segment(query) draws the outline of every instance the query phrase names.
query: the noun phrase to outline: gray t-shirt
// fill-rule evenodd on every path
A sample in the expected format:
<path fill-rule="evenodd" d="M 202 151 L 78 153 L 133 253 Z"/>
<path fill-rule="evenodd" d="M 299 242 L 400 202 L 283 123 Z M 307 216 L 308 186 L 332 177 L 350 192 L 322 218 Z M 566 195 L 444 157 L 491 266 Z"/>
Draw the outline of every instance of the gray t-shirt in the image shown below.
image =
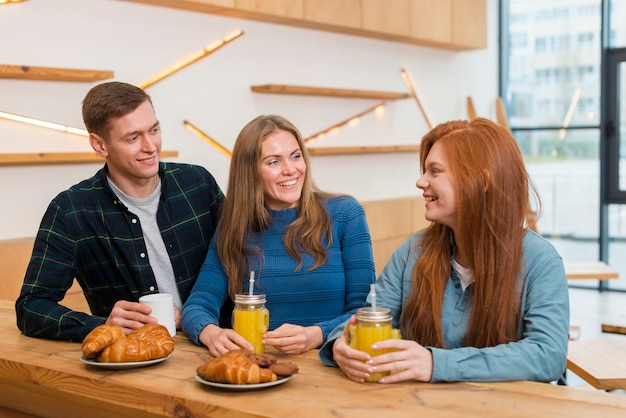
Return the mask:
<path fill-rule="evenodd" d="M 173 295 L 174 301 L 174 305 L 180 309 L 182 308 L 182 304 L 175 280 L 174 272 L 172 267 L 171 262 L 158 226 L 156 215 L 161 194 L 161 183 L 159 183 L 152 194 L 145 198 L 134 198 L 126 194 L 122 191 L 107 177 L 108 182 L 111 187 L 122 203 L 127 206 L 131 213 L 137 215 L 144 237 L 148 254 L 148 259 L 156 279 L 157 285 L 160 293 L 169 293 Z"/>

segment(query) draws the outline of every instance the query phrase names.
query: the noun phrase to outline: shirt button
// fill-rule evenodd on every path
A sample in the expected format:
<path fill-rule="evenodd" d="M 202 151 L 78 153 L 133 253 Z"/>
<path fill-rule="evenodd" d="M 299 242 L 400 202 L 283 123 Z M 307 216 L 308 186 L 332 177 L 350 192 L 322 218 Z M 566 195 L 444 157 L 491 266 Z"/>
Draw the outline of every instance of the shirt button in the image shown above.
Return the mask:
<path fill-rule="evenodd" d="M 140 258 L 145 258 L 146 256 L 146 254 L 142 252 L 141 254 L 140 252 Z"/>
<path fill-rule="evenodd" d="M 457 289 L 460 288 L 460 284 L 457 283 L 455 286 Z"/>
<path fill-rule="evenodd" d="M 156 290 L 155 289 L 155 287 L 154 286 L 150 286 L 149 290 L 152 291 Z"/>
<path fill-rule="evenodd" d="M 137 219 L 134 218 L 130 221 L 134 224 L 138 223 L 137 222 Z"/>

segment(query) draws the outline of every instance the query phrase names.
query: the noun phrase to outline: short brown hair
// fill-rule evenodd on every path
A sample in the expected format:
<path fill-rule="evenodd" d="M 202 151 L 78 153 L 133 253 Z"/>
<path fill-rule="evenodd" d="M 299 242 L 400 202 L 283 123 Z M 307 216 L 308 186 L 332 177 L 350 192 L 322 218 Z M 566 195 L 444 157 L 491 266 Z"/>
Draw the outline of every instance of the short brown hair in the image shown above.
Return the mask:
<path fill-rule="evenodd" d="M 120 117 L 135 110 L 140 105 L 148 100 L 152 105 L 151 97 L 143 90 L 133 85 L 122 82 L 106 82 L 93 87 L 87 94 L 82 103 L 82 113 L 85 126 L 88 132 L 97 134 L 101 137 L 106 139 L 110 128 L 109 123 L 112 118 Z"/>

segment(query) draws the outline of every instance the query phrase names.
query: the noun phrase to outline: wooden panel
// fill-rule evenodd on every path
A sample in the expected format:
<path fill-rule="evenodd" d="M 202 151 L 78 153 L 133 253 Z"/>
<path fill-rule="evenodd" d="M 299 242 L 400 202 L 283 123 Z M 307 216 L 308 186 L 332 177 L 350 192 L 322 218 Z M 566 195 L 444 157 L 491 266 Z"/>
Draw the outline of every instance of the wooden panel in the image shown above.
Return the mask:
<path fill-rule="evenodd" d="M 408 235 L 399 237 L 380 240 L 372 243 L 372 247 L 374 259 L 376 273 L 376 277 L 378 277 L 383 269 L 389 261 L 393 253 L 398 247 L 401 244 L 413 234 L 406 234 Z"/>
<path fill-rule="evenodd" d="M 233 14 L 232 11 L 235 10 L 235 0 L 125 0 L 132 2 L 167 7 L 204 13 L 211 13 L 229 15 Z"/>
<path fill-rule="evenodd" d="M 371 236 L 373 241 L 406 235 L 411 232 L 412 223 L 411 221 L 412 217 L 411 213 L 412 203 L 410 198 L 400 198 L 396 199 L 363 202 L 363 206 L 366 214 Z"/>
<path fill-rule="evenodd" d="M 392 254 L 398 246 L 416 232 L 424 228 L 429 224 L 424 217 L 424 201 L 421 196 L 374 201 L 362 202 L 366 215 L 370 232 L 377 277 L 389 260 Z"/>
<path fill-rule="evenodd" d="M 216 5 L 214 6 L 233 8 L 235 7 L 235 0 L 196 0 L 202 3 L 205 3 L 209 5 Z"/>
<path fill-rule="evenodd" d="M 0 153 L 0 166 L 44 165 L 67 164 L 104 163 L 104 159 L 93 152 L 66 152 L 62 153 Z M 160 158 L 174 157 L 178 157 L 178 151 L 161 151 Z"/>
<path fill-rule="evenodd" d="M 25 274 L 32 252 L 34 238 L 20 238 L 0 241 L 0 265 L 2 269 L 2 277 L 0 281 L 0 299 L 15 301 L 19 295 Z"/>
<path fill-rule="evenodd" d="M 403 36 L 410 36 L 410 0 L 395 0 L 391 1 L 369 0 L 362 0 L 362 24 L 361 28 L 365 30 Z"/>
<path fill-rule="evenodd" d="M 368 99 L 391 100 L 405 99 L 411 97 L 409 93 L 366 90 L 342 89 L 337 88 L 315 87 L 287 85 L 267 84 L 269 85 L 259 85 L 251 86 L 251 91 L 259 93 L 297 95 L 322 96 L 333 97 Z"/>
<path fill-rule="evenodd" d="M 266 1 L 262 0 L 236 0 L 234 6 L 223 6 L 228 1 L 208 0 L 125 0 L 128 1 L 232 17 L 289 25 L 293 26 L 385 40 L 452 50 L 462 50 L 477 49 L 474 45 L 467 47 L 467 39 L 459 38 L 461 43 L 457 44 L 453 41 L 434 41 L 432 34 L 425 38 L 411 36 L 411 4 L 413 0 L 396 0 L 385 2 L 378 0 L 361 0 L 361 24 L 359 28 L 348 24 L 333 23 L 341 21 L 354 22 L 356 11 L 344 12 L 333 17 L 330 10 L 347 8 L 346 4 L 357 0 L 312 0 L 321 4 L 324 9 L 317 12 L 319 20 L 309 11 L 310 18 L 304 18 L 304 7 L 306 0 L 281 0 Z M 466 17 L 462 21 L 465 31 L 472 32 L 472 37 L 481 38 L 486 48 L 486 28 L 477 28 L 476 25 L 486 21 L 486 0 L 468 0 L 468 2 L 480 2 L 478 9 L 485 11 L 485 16 L 478 16 L 474 23 L 471 17 Z M 241 1 L 242 8 L 235 6 Z M 366 14 L 365 8 L 366 4 L 369 8 Z M 330 23 L 323 19 L 331 19 Z M 479 12 L 473 11 L 472 16 Z M 483 39 L 481 33 L 485 34 Z"/>
<path fill-rule="evenodd" d="M 0 299 L 14 301 L 16 300 L 20 293 L 26 271 L 32 252 L 34 238 L 18 238 L 20 239 L 0 240 L 0 266 L 2 266 L 2 280 L 0 280 Z M 65 298 L 61 303 L 73 309 L 85 312 L 90 312 L 88 306 L 81 289 L 76 281 L 73 285 L 67 292 Z"/>
<path fill-rule="evenodd" d="M 360 28 L 361 24 L 361 0 L 335 0 L 331 1 L 325 0 L 304 0 L 304 18 L 305 20 L 347 27 Z"/>
<path fill-rule="evenodd" d="M 411 202 L 412 206 L 411 210 L 412 222 L 411 227 L 411 231 L 416 232 L 425 228 L 430 225 L 430 221 L 425 219 L 425 201 L 421 195 L 412 199 Z"/>
<path fill-rule="evenodd" d="M 297 19 L 302 19 L 304 16 L 304 0 L 235 0 L 235 7 L 240 10 L 256 12 L 281 17 Z"/>
<path fill-rule="evenodd" d="M 410 14 L 410 36 L 420 39 L 428 39 L 437 42 L 452 42 L 452 21 L 451 0 L 412 0 Z"/>
<path fill-rule="evenodd" d="M 479 49 L 487 47 L 487 5 L 485 0 L 452 0 L 452 36 L 451 43 L 463 47 L 471 49 Z"/>
<path fill-rule="evenodd" d="M 26 79 L 41 80 L 64 81 L 69 81 L 88 82 L 112 78 L 115 74 L 111 71 L 74 69 L 42 67 L 7 65 L 2 64 L 0 67 L 0 78 Z"/>

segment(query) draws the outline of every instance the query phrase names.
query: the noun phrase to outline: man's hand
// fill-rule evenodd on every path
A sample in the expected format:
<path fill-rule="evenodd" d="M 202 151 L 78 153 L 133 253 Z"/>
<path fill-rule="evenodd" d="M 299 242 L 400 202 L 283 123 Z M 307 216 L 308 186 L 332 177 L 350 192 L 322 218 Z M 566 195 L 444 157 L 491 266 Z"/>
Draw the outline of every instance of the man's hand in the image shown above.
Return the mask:
<path fill-rule="evenodd" d="M 133 302 L 121 300 L 116 302 L 109 316 L 106 321 L 106 323 L 116 325 L 121 327 L 126 335 L 146 324 L 157 323 L 157 319 L 149 315 L 153 310 L 149 306 L 141 304 L 137 302 Z M 178 323 L 181 322 L 179 318 Z"/>

